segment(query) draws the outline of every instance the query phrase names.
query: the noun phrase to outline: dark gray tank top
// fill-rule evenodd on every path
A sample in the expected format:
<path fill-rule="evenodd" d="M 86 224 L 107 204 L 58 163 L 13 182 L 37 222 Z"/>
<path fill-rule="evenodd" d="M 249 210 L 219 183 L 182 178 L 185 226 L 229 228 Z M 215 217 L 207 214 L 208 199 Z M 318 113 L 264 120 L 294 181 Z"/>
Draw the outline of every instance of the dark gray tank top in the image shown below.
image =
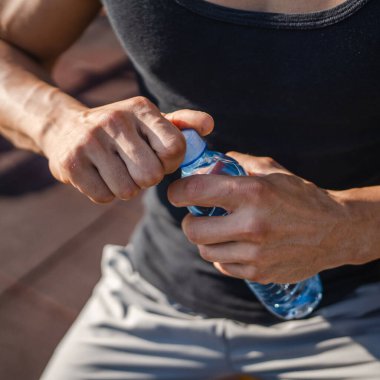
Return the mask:
<path fill-rule="evenodd" d="M 230 150 L 273 157 L 290 170 L 324 188 L 341 189 L 380 184 L 380 2 L 372 0 L 349 0 L 332 10 L 304 15 L 287 15 L 240 11 L 218 6 L 199 0 L 104 0 L 112 25 L 132 60 L 137 71 L 142 93 L 154 101 L 164 113 L 183 108 L 203 110 L 211 114 L 216 120 L 215 132 L 208 140 L 210 147 L 223 152 Z M 166 192 L 169 183 L 179 175 L 175 174 L 166 178 L 156 189 L 147 192 L 145 217 L 133 237 L 135 248 L 134 264 L 146 279 L 171 296 L 173 300 L 197 312 L 216 317 L 228 317 L 245 322 L 270 323 L 274 321 L 263 309 L 242 281 L 221 275 L 208 263 L 204 262 L 182 233 L 180 223 L 187 210 L 173 208 L 167 201 Z M 380 280 L 380 265 L 378 261 L 362 266 L 347 266 L 323 272 L 322 277 L 325 288 L 323 306 L 344 298 L 361 284 Z"/>

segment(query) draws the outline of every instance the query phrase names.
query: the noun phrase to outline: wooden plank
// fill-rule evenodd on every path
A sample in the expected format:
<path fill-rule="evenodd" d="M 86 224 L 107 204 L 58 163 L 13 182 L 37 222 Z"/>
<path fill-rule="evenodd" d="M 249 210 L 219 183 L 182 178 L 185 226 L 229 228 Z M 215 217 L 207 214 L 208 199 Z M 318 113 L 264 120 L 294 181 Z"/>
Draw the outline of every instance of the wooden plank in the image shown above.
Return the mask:
<path fill-rule="evenodd" d="M 1 333 L 0 346 L 0 378 L 37 380 L 47 363 L 52 352 L 87 300 L 100 275 L 100 262 L 102 247 L 108 243 L 122 245 L 126 244 L 141 214 L 142 208 L 140 197 L 127 202 L 116 202 L 98 219 L 61 247 L 37 268 L 27 274 L 21 281 L 9 288 L 0 297 L 0 325 L 5 333 Z M 24 358 L 22 367 L 17 365 L 18 358 Z"/>
<path fill-rule="evenodd" d="M 50 299 L 46 299 L 42 295 L 30 288 L 20 285 L 3 295 L 0 303 L 0 323 L 1 327 L 0 350 L 0 378 L 16 380 L 38 380 L 44 366 L 51 355 L 54 347 L 74 319 L 74 315 L 68 311 L 61 305 L 56 303 Z"/>
<path fill-rule="evenodd" d="M 61 247 L 48 259 L 32 272 L 22 279 L 23 284 L 27 285 L 42 294 L 69 308 L 75 313 L 79 312 L 84 303 L 88 299 L 93 287 L 100 276 L 100 261 L 103 247 L 107 244 L 126 245 L 133 230 L 142 213 L 142 207 L 140 197 L 127 202 L 118 201 L 93 223 L 83 230 Z"/>
<path fill-rule="evenodd" d="M 20 278 L 37 266 L 54 252 L 105 213 L 112 206 L 102 206 L 94 204 L 81 194 L 71 187 L 58 184 L 37 192 L 15 197 L 0 197 L 0 267 L 2 272 L 16 280 Z M 4 289 L 0 282 L 0 294 Z"/>

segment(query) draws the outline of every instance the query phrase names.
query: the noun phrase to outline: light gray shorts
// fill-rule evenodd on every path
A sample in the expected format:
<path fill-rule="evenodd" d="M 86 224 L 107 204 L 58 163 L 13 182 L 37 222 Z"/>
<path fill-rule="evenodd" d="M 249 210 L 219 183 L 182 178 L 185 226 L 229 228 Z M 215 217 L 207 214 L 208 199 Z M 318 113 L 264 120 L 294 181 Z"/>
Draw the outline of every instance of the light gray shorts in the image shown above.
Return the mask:
<path fill-rule="evenodd" d="M 313 317 L 303 320 L 281 322 L 269 327 L 252 324 L 246 324 L 223 318 L 209 318 L 195 314 L 172 302 L 160 291 L 146 281 L 132 268 L 128 255 L 129 247 L 107 246 L 104 251 L 102 265 L 103 274 L 90 299 L 78 318 L 58 347 L 43 375 L 41 380 L 79 380 L 146 379 L 205 380 L 236 373 L 250 374 L 262 379 L 343 379 L 380 380 L 380 282 L 360 287 L 350 298 L 323 309 Z"/>

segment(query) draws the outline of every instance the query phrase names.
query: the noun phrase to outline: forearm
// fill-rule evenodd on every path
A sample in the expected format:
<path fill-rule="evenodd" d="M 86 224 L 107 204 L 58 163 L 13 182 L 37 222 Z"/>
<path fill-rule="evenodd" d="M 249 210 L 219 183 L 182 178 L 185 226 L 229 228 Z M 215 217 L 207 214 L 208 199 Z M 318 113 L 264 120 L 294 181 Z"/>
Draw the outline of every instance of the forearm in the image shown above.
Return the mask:
<path fill-rule="evenodd" d="M 351 260 L 350 264 L 363 264 L 380 258 L 380 186 L 373 186 L 371 187 L 350 189 L 345 191 L 337 192 L 339 198 L 345 206 L 347 210 L 347 245 L 346 249 L 350 252 Z"/>
<path fill-rule="evenodd" d="M 52 85 L 52 81 L 46 70 L 38 63 L 16 48 L 1 40 L 0 41 L 0 133 L 17 146 L 43 154 L 45 137 L 52 128 L 59 128 L 62 123 L 74 113 L 85 108 L 82 104 L 61 91 Z"/>

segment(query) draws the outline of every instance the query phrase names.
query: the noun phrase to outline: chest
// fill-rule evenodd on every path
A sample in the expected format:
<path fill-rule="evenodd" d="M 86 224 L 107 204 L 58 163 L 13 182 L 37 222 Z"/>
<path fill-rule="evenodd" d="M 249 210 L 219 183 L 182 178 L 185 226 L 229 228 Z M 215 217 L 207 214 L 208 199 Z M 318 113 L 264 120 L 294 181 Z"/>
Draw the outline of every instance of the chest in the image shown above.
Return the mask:
<path fill-rule="evenodd" d="M 222 6 L 241 10 L 267 12 L 288 14 L 297 13 L 307 13 L 318 12 L 333 8 L 345 2 L 347 0 L 206 0 L 207 2 Z"/>
<path fill-rule="evenodd" d="M 315 114 L 329 122 L 353 120 L 357 115 L 368 115 L 377 112 L 379 103 L 380 63 L 380 2 L 374 0 L 362 1 L 363 7 L 354 8 L 351 14 L 344 14 L 342 20 L 326 26 L 308 27 L 313 23 L 293 27 L 293 15 L 288 19 L 258 19 L 256 14 L 230 12 L 201 0 L 104 0 L 113 26 L 149 91 L 166 110 L 182 107 L 190 107 L 223 113 L 225 103 L 230 105 L 227 117 L 233 112 L 242 114 L 247 113 L 247 103 L 256 113 L 271 114 L 275 104 L 279 121 L 292 115 L 313 120 Z M 330 20 L 328 13 L 322 20 L 316 19 L 316 23 Z M 330 114 L 325 111 L 333 108 Z M 284 22 L 279 25 L 272 22 Z"/>

